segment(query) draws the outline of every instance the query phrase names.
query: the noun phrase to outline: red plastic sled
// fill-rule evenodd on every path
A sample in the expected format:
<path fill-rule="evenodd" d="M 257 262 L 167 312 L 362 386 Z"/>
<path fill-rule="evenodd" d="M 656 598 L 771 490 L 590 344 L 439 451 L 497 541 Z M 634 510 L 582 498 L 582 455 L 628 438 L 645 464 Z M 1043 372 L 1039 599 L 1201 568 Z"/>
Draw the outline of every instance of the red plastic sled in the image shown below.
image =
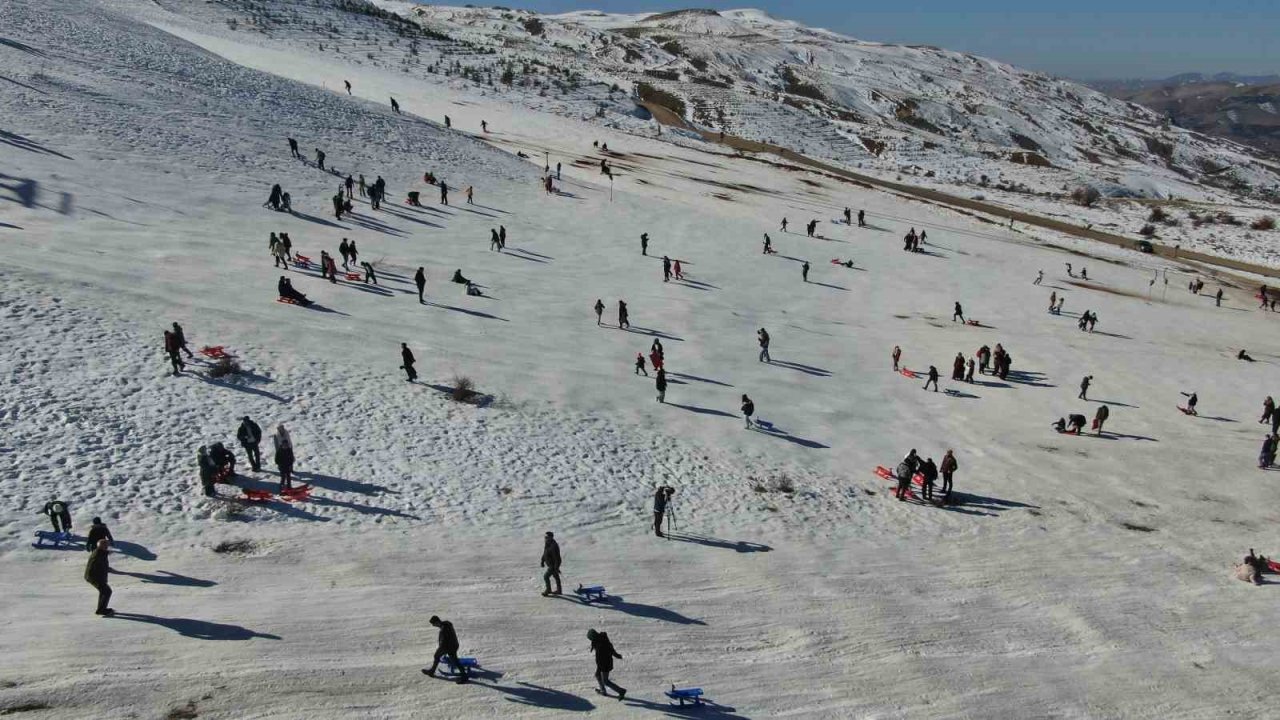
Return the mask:
<path fill-rule="evenodd" d="M 905 368 L 901 368 L 899 371 L 900 374 L 906 377 L 913 379 L 918 379 L 919 375 L 914 371 Z"/>
<path fill-rule="evenodd" d="M 1274 573 L 1280 573 L 1280 564 L 1272 560 L 1268 560 L 1267 563 L 1268 568 Z"/>
<path fill-rule="evenodd" d="M 361 281 L 363 276 L 360 273 L 350 272 L 345 273 L 345 278 L 349 281 Z"/>
<path fill-rule="evenodd" d="M 1191 409 L 1180 406 L 1177 406 L 1179 411 L 1180 411 L 1187 415 L 1197 415 L 1197 413 Z"/>
<path fill-rule="evenodd" d="M 263 502 L 270 501 L 274 496 L 270 491 L 256 490 L 246 488 L 242 490 L 246 500 L 254 502 Z"/>
<path fill-rule="evenodd" d="M 212 359 L 223 359 L 229 357 L 229 354 L 225 352 L 224 347 L 226 346 L 205 346 L 198 351 L 203 355 Z"/>
<path fill-rule="evenodd" d="M 293 305 L 300 305 L 297 301 L 290 298 L 282 297 L 278 297 L 277 301 L 281 303 Z"/>

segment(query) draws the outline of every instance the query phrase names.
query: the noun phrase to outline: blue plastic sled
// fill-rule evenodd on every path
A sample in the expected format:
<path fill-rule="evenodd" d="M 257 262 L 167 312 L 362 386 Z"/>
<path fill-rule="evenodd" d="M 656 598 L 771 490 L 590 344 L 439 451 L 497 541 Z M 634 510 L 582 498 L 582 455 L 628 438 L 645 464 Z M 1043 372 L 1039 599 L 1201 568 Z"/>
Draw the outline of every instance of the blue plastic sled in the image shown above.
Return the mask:
<path fill-rule="evenodd" d="M 474 670 L 480 667 L 477 659 L 473 657 L 458 657 L 458 666 L 470 670 Z M 450 672 L 453 674 L 458 674 L 458 667 L 455 667 L 451 659 L 447 656 L 441 658 L 445 667 L 449 668 Z"/>
<path fill-rule="evenodd" d="M 35 532 L 36 542 L 31 545 L 38 548 L 44 547 L 47 541 L 51 547 L 60 547 L 64 545 L 76 545 L 81 543 L 70 532 L 64 531 L 57 532 L 53 531 L 37 530 Z"/>
<path fill-rule="evenodd" d="M 680 706 L 684 706 L 686 701 L 696 705 L 702 705 L 703 690 L 700 688 L 676 688 L 673 684 L 670 691 L 664 694 L 673 701 L 678 701 Z"/>
<path fill-rule="evenodd" d="M 595 602 L 603 602 L 607 600 L 607 596 L 605 587 L 601 585 L 585 586 L 580 585 L 574 591 L 577 596 L 584 602 L 588 603 Z"/>

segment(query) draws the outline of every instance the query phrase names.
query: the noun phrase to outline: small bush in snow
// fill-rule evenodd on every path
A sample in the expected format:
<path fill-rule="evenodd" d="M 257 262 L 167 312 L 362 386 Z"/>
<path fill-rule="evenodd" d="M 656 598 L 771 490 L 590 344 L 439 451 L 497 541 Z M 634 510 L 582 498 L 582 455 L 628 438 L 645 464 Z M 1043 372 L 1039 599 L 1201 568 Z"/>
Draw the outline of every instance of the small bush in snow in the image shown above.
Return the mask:
<path fill-rule="evenodd" d="M 213 365 L 208 372 L 209 376 L 215 378 L 219 378 L 240 373 L 242 368 L 231 358 L 222 358 Z"/>
<path fill-rule="evenodd" d="M 1163 208 L 1156 206 L 1151 209 L 1148 219 L 1149 222 L 1163 222 L 1168 218 L 1168 214 Z"/>
<path fill-rule="evenodd" d="M 1139 230 L 1139 234 L 1145 237 L 1154 237 L 1156 233 L 1156 228 L 1150 224 L 1146 224 Z"/>
<path fill-rule="evenodd" d="M 1235 216 L 1228 212 L 1219 212 L 1216 217 L 1216 222 L 1227 225 L 1237 225 L 1241 224 L 1239 220 L 1234 217 Z"/>
<path fill-rule="evenodd" d="M 471 402 L 477 398 L 478 394 L 474 387 L 473 381 L 468 376 L 455 376 L 453 379 L 453 387 L 450 396 L 454 401 L 466 403 Z"/>
<path fill-rule="evenodd" d="M 1254 230 L 1262 230 L 1269 231 L 1275 229 L 1276 225 L 1276 222 L 1274 218 L 1270 216 L 1264 216 L 1254 220 L 1250 225 L 1250 228 Z"/>
<path fill-rule="evenodd" d="M 1096 188 L 1092 186 L 1081 186 L 1074 189 L 1071 193 L 1071 197 L 1072 201 L 1079 205 L 1086 207 L 1090 207 L 1096 203 L 1101 197 L 1100 191 Z"/>

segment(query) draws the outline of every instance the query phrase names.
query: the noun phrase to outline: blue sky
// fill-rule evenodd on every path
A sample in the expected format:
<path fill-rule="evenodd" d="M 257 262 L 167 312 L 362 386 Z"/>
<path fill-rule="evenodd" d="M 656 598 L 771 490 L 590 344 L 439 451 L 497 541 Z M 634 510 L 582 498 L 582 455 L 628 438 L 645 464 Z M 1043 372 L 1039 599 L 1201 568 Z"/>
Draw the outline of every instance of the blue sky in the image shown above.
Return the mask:
<path fill-rule="evenodd" d="M 753 2 L 720 2 L 710 0 L 507 0 L 506 5 L 543 12 L 594 9 L 610 12 L 643 12 L 695 7 L 722 9 L 757 7 L 777 16 L 840 32 L 865 40 L 932 45 L 991 57 L 1032 69 L 1077 79 L 1163 77 L 1183 72 L 1262 74 L 1280 73 L 1280 0 L 1182 0 L 1111 2 L 1096 0 L 1071 0 L 1046 3 L 1035 0 L 886 0 L 874 3 L 845 0 L 757 0 Z"/>

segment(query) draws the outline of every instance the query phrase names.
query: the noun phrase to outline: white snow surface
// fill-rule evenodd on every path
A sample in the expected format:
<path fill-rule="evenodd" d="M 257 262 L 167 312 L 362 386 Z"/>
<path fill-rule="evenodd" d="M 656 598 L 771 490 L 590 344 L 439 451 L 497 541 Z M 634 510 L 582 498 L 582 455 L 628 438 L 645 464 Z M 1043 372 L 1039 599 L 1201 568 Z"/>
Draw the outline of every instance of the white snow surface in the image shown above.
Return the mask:
<path fill-rule="evenodd" d="M 1008 228 L 921 202 L 727 153 L 699 142 L 572 113 L 574 98 L 533 100 L 433 73 L 410 72 L 364 55 L 403 41 L 385 21 L 321 1 L 281 4 L 267 30 L 226 22 L 224 6 L 136 0 L 5 2 L 0 103 L 0 329 L 3 333 L 0 474 L 2 711 L 26 718 L 635 717 L 1261 718 L 1273 713 L 1275 584 L 1252 588 L 1229 574 L 1249 546 L 1271 555 L 1273 476 L 1255 468 L 1264 428 L 1254 423 L 1280 353 L 1251 289 L 1230 286 L 1223 307 L 1185 292 L 1185 269 L 1127 251 Z M 195 448 L 218 439 L 229 445 L 244 414 L 292 430 L 310 502 L 245 504 L 228 484 L 214 500 L 199 495 Z M 80 551 L 30 548 L 40 508 L 54 495 L 71 503 L 79 532 L 100 514 L 119 541 L 113 555 L 116 620 L 95 618 Z M 286 271 L 317 308 L 278 304 L 266 237 L 282 230 L 312 259 L 349 237 L 378 269 L 381 285 L 322 281 L 314 270 Z M 934 459 L 955 448 L 957 504 L 945 508 L 893 500 L 874 466 L 893 466 L 911 447 Z M 1001 342 L 1013 355 L 1013 374 L 927 392 L 888 368 L 894 344 L 917 371 Z M 434 644 L 431 614 L 449 618 L 486 671 L 467 688 L 422 677 Z M 551 529 L 563 543 L 566 588 L 601 582 L 619 599 L 596 607 L 540 596 L 539 541 Z M 216 380 L 200 356 L 170 378 L 159 337 L 171 321 L 182 322 L 193 349 L 224 344 L 245 372 Z M 328 199 L 347 171 L 388 180 L 388 205 L 335 221 Z M 586 631 L 607 630 L 622 655 L 612 679 L 630 689 L 625 703 L 594 694 Z M 676 541 L 652 537 L 650 503 L 655 482 L 676 485 Z M 1101 400 L 1113 411 L 1103 437 L 1055 435 L 1048 423 L 1071 412 L 1092 415 Z M 671 381 L 665 405 L 631 363 L 661 337 Z M 703 687 L 714 704 L 695 711 L 670 706 L 661 692 L 673 684 Z M 334 175 L 289 157 L 285 137 L 326 152 Z M 774 431 L 746 430 L 737 407 L 745 392 Z M 260 207 L 276 181 L 293 195 L 292 216 Z M 421 380 L 409 385 L 398 368 L 401 341 L 416 351 Z M 900 239 L 910 227 L 928 230 L 927 254 L 902 253 Z M 483 394 L 474 406 L 447 398 L 461 374 Z M 557 196 L 540 189 L 543 160 L 564 165 Z M 845 206 L 867 210 L 869 229 L 834 222 Z M 687 279 L 661 282 L 661 256 L 680 259 Z M 420 178 L 428 169 L 451 185 L 450 207 Z M 448 280 L 456 268 L 486 288 L 473 298 Z M 419 265 L 428 272 L 427 305 L 418 305 L 411 278 Z M 758 362 L 755 331 L 771 333 L 773 363 Z M 1199 418 L 1174 411 L 1191 390 L 1200 393 Z M 614 327 L 617 299 L 629 302 L 632 332 Z M 1073 284 L 1062 263 L 1089 267 L 1090 285 Z M 1068 297 L 1062 317 L 1044 313 L 1050 291 Z M 498 223 L 509 231 L 507 252 L 487 249 Z M 1097 312 L 1097 332 L 1077 331 L 1075 313 Z M 277 479 L 265 470 L 240 482 L 271 490 Z M 954 301 L 983 328 L 951 322 Z M 214 553 L 215 544 L 242 539 L 248 552 Z M 735 23 L 772 24 L 762 13 L 736 12 Z M 1088 401 L 1074 399 L 1084 374 L 1095 376 Z M 603 328 L 592 322 L 596 297 L 609 305 Z M 403 205 L 406 191 L 421 190 L 425 208 Z M 596 169 L 602 157 L 616 170 L 611 184 Z M 766 231 L 779 254 L 759 252 Z"/>

